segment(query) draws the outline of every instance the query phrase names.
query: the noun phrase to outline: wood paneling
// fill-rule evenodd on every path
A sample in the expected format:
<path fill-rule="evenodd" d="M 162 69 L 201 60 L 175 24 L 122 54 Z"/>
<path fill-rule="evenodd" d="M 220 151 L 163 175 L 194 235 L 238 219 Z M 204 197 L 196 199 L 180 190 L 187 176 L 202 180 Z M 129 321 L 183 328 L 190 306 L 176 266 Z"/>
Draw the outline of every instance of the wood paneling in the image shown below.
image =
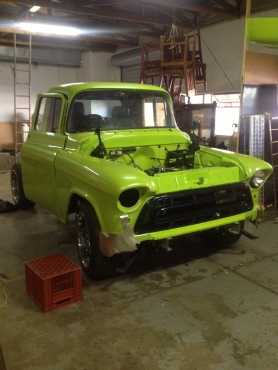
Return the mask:
<path fill-rule="evenodd" d="M 248 51 L 247 50 L 246 57 L 245 82 L 245 84 L 249 85 L 274 84 L 278 84 L 278 55 L 264 54 Z"/>

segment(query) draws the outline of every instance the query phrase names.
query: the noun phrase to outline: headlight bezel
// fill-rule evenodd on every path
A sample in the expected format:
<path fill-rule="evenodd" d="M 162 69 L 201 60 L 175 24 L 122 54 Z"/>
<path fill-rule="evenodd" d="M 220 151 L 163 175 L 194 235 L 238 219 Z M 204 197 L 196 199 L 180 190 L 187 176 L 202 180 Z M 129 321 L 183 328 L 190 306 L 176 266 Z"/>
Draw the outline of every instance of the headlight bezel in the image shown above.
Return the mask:
<path fill-rule="evenodd" d="M 258 169 L 251 178 L 250 180 L 250 184 L 252 188 L 256 189 L 260 189 L 265 183 L 269 176 L 269 172 L 265 170 L 261 169 Z"/>
<path fill-rule="evenodd" d="M 136 206 L 140 199 L 140 190 L 137 188 L 130 188 L 130 189 L 123 190 L 119 196 L 118 200 L 121 207 L 126 208 L 132 208 Z"/>

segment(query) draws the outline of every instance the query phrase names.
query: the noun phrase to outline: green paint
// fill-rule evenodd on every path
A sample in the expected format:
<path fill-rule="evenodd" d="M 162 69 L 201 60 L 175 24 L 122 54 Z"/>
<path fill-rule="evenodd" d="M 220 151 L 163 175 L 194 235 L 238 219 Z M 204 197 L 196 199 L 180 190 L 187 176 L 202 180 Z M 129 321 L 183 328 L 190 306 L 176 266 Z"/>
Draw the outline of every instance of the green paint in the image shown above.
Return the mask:
<path fill-rule="evenodd" d="M 39 132 L 33 129 L 22 149 L 22 166 L 24 187 L 27 197 L 54 213 L 63 222 L 67 222 L 69 205 L 73 196 L 78 196 L 88 201 L 94 208 L 100 223 L 102 231 L 111 234 L 121 233 L 120 215 L 128 214 L 133 227 L 144 204 L 155 195 L 194 189 L 206 188 L 219 185 L 242 182 L 248 182 L 257 170 L 262 169 L 267 170 L 270 176 L 272 170 L 271 166 L 264 161 L 230 152 L 204 147 L 199 150 L 195 156 L 195 164 L 193 169 L 182 170 L 160 173 L 152 176 L 144 172 L 154 166 L 158 166 L 157 158 L 165 162 L 166 151 L 175 150 L 179 144 L 180 149 L 187 149 L 190 144 L 189 136 L 176 128 L 157 128 L 104 131 L 100 134 L 107 151 L 119 148 L 136 147 L 136 151 L 130 154 L 123 154 L 115 159 L 94 157 L 90 154 L 98 146 L 98 140 L 95 132 L 77 133 L 64 133 L 65 124 L 70 104 L 73 98 L 81 92 L 89 90 L 95 91 L 99 89 L 127 89 L 168 93 L 158 87 L 138 84 L 104 83 L 85 83 L 59 86 L 51 89 L 49 95 L 61 96 L 63 103 L 63 111 L 58 134 Z M 258 190 L 252 190 L 254 207 L 251 211 L 230 217 L 183 227 L 155 232 L 136 236 L 138 241 L 167 238 L 200 231 L 244 220 L 255 220 L 259 209 L 258 196 Z M 125 189 L 136 188 L 140 191 L 140 199 L 136 205 L 130 208 L 124 208 L 119 202 L 119 196 Z"/>
<path fill-rule="evenodd" d="M 252 17 L 248 19 L 247 32 L 247 41 L 254 42 L 278 46 L 278 17 Z"/>

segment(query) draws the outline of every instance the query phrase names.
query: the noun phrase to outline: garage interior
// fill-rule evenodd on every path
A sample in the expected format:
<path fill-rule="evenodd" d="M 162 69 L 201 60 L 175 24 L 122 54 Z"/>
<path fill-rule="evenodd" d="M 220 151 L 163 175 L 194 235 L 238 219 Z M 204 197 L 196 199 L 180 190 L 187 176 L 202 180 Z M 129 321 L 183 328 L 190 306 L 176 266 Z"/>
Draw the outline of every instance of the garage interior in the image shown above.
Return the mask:
<path fill-rule="evenodd" d="M 181 130 L 190 133 L 194 132 L 201 144 L 251 155 L 265 160 L 275 166 L 278 138 L 270 134 L 271 129 L 278 131 L 278 106 L 277 102 L 278 70 L 277 39 L 270 30 L 269 39 L 252 30 L 257 19 L 272 20 L 275 29 L 278 10 L 277 1 L 211 0 L 148 0 L 135 2 L 112 0 L 81 0 L 77 1 L 55 0 L 17 1 L 1 0 L 0 6 L 0 208 L 7 204 L 11 207 L 0 213 L 0 370 L 107 370 L 148 369 L 175 370 L 242 370 L 273 370 L 278 368 L 277 340 L 278 324 L 278 230 L 276 169 L 264 187 L 262 201 L 265 209 L 260 225 L 246 225 L 246 233 L 236 245 L 207 246 L 197 234 L 176 239 L 170 248 L 143 249 L 128 270 L 108 279 L 93 281 L 83 276 L 83 301 L 43 314 L 25 292 L 25 263 L 38 257 L 62 254 L 78 264 L 72 227 L 61 223 L 49 212 L 39 207 L 29 210 L 14 210 L 9 174 L 23 143 L 28 136 L 38 94 L 60 84 L 96 81 L 147 83 L 164 87 L 173 98 L 176 121 Z M 31 30 L 32 23 L 61 26 L 78 33 L 74 36 L 56 35 L 62 30 Z M 184 60 L 175 64 L 164 52 L 169 44 Z M 184 59 L 189 67 L 185 76 Z M 255 138 L 253 127 L 260 128 Z M 180 39 L 180 31 L 186 38 Z"/>

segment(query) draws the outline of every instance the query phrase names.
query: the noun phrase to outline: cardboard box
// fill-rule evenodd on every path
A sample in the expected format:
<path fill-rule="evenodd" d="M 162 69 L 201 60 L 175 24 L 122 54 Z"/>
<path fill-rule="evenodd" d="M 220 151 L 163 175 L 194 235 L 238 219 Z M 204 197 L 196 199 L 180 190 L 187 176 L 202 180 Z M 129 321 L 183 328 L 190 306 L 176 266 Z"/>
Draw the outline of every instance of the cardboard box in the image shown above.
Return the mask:
<path fill-rule="evenodd" d="M 0 122 L 0 151 L 13 150 L 14 146 L 14 124 L 12 123 L 4 122 Z"/>

